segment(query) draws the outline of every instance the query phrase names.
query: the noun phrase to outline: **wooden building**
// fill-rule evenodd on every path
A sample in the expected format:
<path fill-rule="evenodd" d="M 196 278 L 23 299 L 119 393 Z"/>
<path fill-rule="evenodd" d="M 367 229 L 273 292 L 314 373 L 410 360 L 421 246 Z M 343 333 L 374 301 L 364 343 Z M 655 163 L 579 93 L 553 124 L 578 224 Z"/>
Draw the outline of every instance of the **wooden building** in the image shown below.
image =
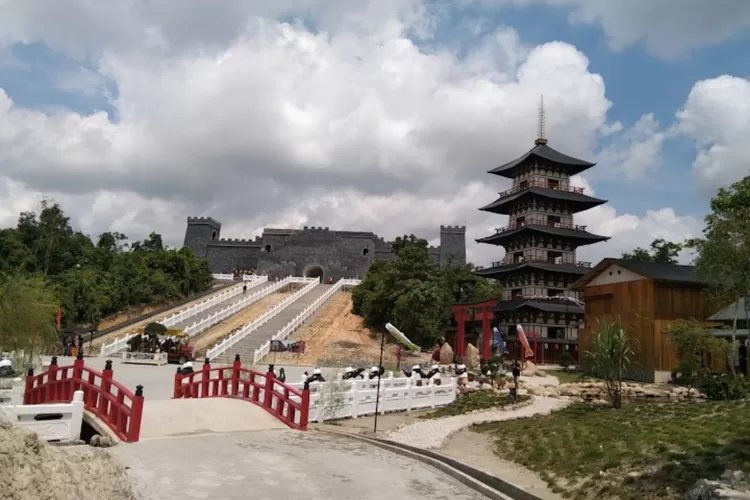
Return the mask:
<path fill-rule="evenodd" d="M 495 229 L 495 233 L 475 241 L 505 248 L 504 259 L 476 272 L 481 276 L 497 280 L 503 285 L 503 296 L 495 309 L 495 324 L 502 333 L 513 356 L 517 349 L 516 325 L 521 324 L 533 347 L 537 362 L 554 362 L 563 351 L 577 353 L 577 331 L 584 312 L 577 292 L 565 289 L 590 270 L 591 263 L 576 260 L 577 248 L 608 240 L 610 238 L 590 233 L 585 226 L 575 224 L 575 215 L 607 202 L 584 193 L 584 188 L 571 185 L 570 178 L 593 167 L 594 163 L 566 155 L 550 147 L 540 128 L 540 135 L 533 148 L 520 157 L 488 172 L 494 175 L 512 180 L 512 187 L 500 193 L 497 199 L 479 210 L 509 217 L 508 226 Z"/>
<path fill-rule="evenodd" d="M 696 277 L 692 266 L 660 264 L 618 259 L 605 259 L 572 285 L 571 290 L 581 292 L 585 307 L 585 326 L 578 331 L 579 348 L 581 353 L 592 350 L 592 342 L 598 325 L 618 321 L 626 331 L 636 353 L 633 363 L 631 376 L 640 380 L 662 382 L 669 380 L 672 370 L 677 367 L 676 346 L 668 341 L 668 337 L 665 333 L 674 320 L 693 318 L 705 321 L 712 313 L 704 292 L 706 284 Z"/>

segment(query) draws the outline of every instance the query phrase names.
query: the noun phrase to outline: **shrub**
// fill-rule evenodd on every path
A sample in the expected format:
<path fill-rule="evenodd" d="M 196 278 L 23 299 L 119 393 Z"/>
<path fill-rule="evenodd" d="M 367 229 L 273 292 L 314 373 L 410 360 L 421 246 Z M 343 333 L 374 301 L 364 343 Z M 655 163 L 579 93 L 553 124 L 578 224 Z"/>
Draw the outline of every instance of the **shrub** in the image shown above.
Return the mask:
<path fill-rule="evenodd" d="M 719 375 L 705 375 L 697 378 L 695 385 L 699 390 L 705 394 L 708 399 L 715 400 L 735 400 L 746 399 L 750 397 L 750 380 L 743 376 L 732 374 L 723 374 Z"/>
<path fill-rule="evenodd" d="M 568 368 L 574 364 L 574 362 L 573 357 L 571 353 L 567 351 L 565 351 L 561 353 L 560 360 L 560 364 L 563 368 L 567 370 Z"/>

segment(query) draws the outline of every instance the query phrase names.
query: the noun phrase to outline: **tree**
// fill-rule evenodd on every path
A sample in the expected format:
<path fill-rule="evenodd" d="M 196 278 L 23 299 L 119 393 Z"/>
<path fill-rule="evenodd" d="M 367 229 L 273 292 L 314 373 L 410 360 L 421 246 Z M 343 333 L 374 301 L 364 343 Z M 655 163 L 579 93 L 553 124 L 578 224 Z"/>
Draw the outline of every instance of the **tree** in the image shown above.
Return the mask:
<path fill-rule="evenodd" d="M 56 291 L 57 298 L 55 305 L 63 308 L 63 326 L 94 323 L 127 307 L 172 301 L 210 288 L 212 280 L 207 261 L 196 258 L 190 249 L 169 249 L 164 245 L 161 235 L 152 232 L 143 242 L 136 242 L 129 248 L 126 235 L 116 232 L 106 232 L 98 236 L 94 242 L 90 237 L 72 228 L 68 218 L 58 204 L 44 200 L 39 213 L 27 212 L 20 214 L 16 228 L 0 229 L 0 272 L 10 277 L 18 275 L 41 280 Z"/>
<path fill-rule="evenodd" d="M 620 408 L 622 404 L 622 381 L 629 368 L 632 356 L 634 352 L 623 328 L 618 322 L 602 324 L 593 339 L 592 351 L 586 351 L 585 356 L 591 365 L 592 371 L 604 379 L 606 391 L 612 407 L 616 409 Z"/>
<path fill-rule="evenodd" d="M 706 365 L 705 356 L 721 356 L 724 360 L 726 357 L 728 344 L 723 340 L 714 336 L 704 324 L 694 319 L 686 320 L 682 319 L 674 322 L 667 331 L 668 341 L 676 343 L 677 356 L 679 364 L 675 371 L 683 382 L 692 385 L 698 377 L 708 375 L 711 371 L 711 367 Z"/>
<path fill-rule="evenodd" d="M 638 247 L 631 252 L 622 254 L 622 259 L 627 260 L 667 264 L 678 264 L 678 254 L 683 250 L 684 245 L 679 243 L 669 242 L 660 238 L 653 240 L 649 249 Z"/>
<path fill-rule="evenodd" d="M 15 366 L 33 366 L 38 355 L 43 352 L 56 340 L 56 318 L 58 297 L 56 292 L 43 277 L 17 274 L 9 275 L 0 275 L 0 352 L 16 352 Z"/>
<path fill-rule="evenodd" d="M 711 284 L 710 292 L 719 308 L 736 301 L 742 297 L 750 298 L 750 175 L 728 188 L 723 188 L 711 199 L 710 212 L 705 219 L 706 226 L 703 232 L 703 237 L 688 241 L 688 245 L 698 253 L 695 262 L 696 273 Z M 740 311 L 736 310 L 731 343 L 736 344 L 737 317 Z M 750 314 L 750 300 L 745 300 L 745 317 Z"/>
<path fill-rule="evenodd" d="M 460 302 L 476 302 L 500 297 L 501 288 L 486 279 L 476 276 L 472 265 L 452 266 L 442 269 L 430 257 L 428 242 L 413 235 L 396 238 L 392 245 L 396 258 L 391 261 L 374 261 L 361 283 L 353 292 L 353 312 L 363 317 L 367 326 L 381 330 L 387 322 L 392 322 L 418 345 L 429 346 L 442 336 L 451 322 L 453 315 L 450 304 Z"/>

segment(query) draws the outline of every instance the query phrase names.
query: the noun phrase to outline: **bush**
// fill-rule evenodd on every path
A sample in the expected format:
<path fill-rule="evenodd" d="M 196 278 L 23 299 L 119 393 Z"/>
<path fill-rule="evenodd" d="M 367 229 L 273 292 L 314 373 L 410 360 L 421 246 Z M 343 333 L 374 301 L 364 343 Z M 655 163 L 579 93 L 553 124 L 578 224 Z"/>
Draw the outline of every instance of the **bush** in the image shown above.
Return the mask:
<path fill-rule="evenodd" d="M 722 374 L 720 375 L 709 375 L 698 377 L 695 384 L 698 389 L 705 394 L 708 399 L 713 400 L 738 400 L 750 398 L 750 380 L 744 376 L 732 374 Z"/>

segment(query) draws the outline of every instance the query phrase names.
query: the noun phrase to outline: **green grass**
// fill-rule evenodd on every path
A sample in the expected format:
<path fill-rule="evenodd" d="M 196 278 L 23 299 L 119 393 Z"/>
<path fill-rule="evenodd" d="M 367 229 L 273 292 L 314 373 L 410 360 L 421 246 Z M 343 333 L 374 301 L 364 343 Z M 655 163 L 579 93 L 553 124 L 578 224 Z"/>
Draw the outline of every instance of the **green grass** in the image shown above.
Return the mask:
<path fill-rule="evenodd" d="M 458 397 L 455 401 L 419 418 L 430 419 L 461 415 L 478 410 L 488 410 L 513 404 L 509 395 L 500 395 L 488 390 L 479 390 Z M 530 396 L 522 395 L 517 396 L 517 402 L 520 403 L 528 400 Z"/>
<path fill-rule="evenodd" d="M 626 405 L 618 410 L 578 403 L 550 415 L 474 426 L 473 430 L 491 435 L 496 441 L 496 451 L 502 458 L 512 460 L 540 474 L 553 490 L 560 492 L 567 498 L 578 500 L 609 499 L 635 500 L 684 498 L 684 492 L 699 478 L 716 478 L 726 469 L 750 471 L 750 401 L 671 404 Z"/>

